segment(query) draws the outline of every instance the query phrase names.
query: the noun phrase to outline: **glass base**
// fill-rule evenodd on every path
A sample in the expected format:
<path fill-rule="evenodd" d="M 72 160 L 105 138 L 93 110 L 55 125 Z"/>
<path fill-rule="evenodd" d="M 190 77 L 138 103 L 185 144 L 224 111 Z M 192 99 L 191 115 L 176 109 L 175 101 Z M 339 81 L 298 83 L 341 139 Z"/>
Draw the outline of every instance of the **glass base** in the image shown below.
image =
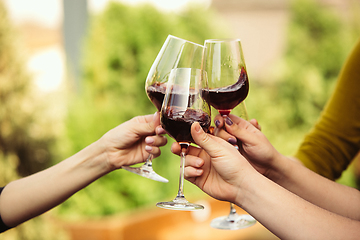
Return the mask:
<path fill-rule="evenodd" d="M 177 210 L 192 211 L 205 209 L 203 205 L 191 203 L 186 200 L 185 197 L 176 197 L 174 200 L 166 202 L 160 202 L 156 204 L 156 206 L 161 208 L 173 210 Z"/>
<path fill-rule="evenodd" d="M 153 168 L 146 165 L 142 165 L 141 167 L 137 167 L 137 168 L 134 167 L 122 166 L 122 169 L 124 169 L 128 171 L 144 177 L 157 181 L 166 183 L 170 181 L 169 180 L 157 174 L 153 169 Z"/>
<path fill-rule="evenodd" d="M 234 214 L 236 215 L 231 214 L 233 215 L 224 216 L 216 218 L 210 223 L 210 226 L 217 229 L 230 230 L 234 230 L 243 229 L 252 226 L 256 223 L 256 220 L 251 216 L 246 214 L 242 215 Z"/>

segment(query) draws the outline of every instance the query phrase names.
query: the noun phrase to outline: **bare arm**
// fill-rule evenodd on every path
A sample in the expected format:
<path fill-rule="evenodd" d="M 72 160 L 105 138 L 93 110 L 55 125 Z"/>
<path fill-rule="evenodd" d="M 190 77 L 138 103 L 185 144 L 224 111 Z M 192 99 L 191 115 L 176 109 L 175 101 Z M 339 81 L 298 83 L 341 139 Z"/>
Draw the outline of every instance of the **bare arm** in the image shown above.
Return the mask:
<path fill-rule="evenodd" d="M 7 185 L 0 196 L 0 212 L 2 219 L 7 226 L 13 227 L 29 219 L 39 215 L 60 204 L 76 192 L 85 187 L 102 176 L 124 165 L 130 165 L 144 161 L 149 151 L 157 157 L 160 153 L 159 146 L 166 145 L 166 138 L 162 136 L 150 136 L 155 134 L 155 130 L 159 123 L 159 117 L 157 113 L 154 117 L 151 115 L 136 117 L 126 122 L 111 130 L 100 139 L 69 158 L 45 170 L 21 179 L 12 182 Z M 149 145 L 153 145 L 147 153 L 144 147 Z M 151 144 L 146 144 L 146 142 L 151 142 Z"/>
<path fill-rule="evenodd" d="M 360 220 L 360 192 L 356 189 L 339 184 L 313 172 L 298 162 L 279 154 L 276 166 L 274 166 L 271 176 L 274 181 L 295 194 L 320 207 L 340 215 L 356 220 Z"/>
<path fill-rule="evenodd" d="M 225 139 L 236 137 L 242 153 L 259 172 L 278 184 L 308 201 L 320 207 L 343 216 L 354 219 L 360 220 L 360 192 L 355 189 L 339 184 L 317 174 L 302 165 L 297 159 L 284 156 L 277 151 L 270 143 L 261 131 L 245 120 L 231 114 L 231 121 L 224 121 L 220 118 L 217 118 L 221 124 L 219 127 L 225 122 L 226 131 L 222 130 L 218 131 L 218 135 Z"/>
<path fill-rule="evenodd" d="M 337 214 L 326 210 L 311 203 L 290 192 L 261 175 L 255 173 L 247 177 L 247 182 L 244 184 L 243 193 L 237 198 L 235 203 L 243 208 L 247 211 L 266 227 L 276 235 L 282 239 L 358 239 L 360 235 L 360 222 Z M 330 192 L 337 192 L 330 186 L 324 186 Z M 352 196 L 350 195 L 343 195 L 343 199 Z M 345 201 L 340 205 L 347 206 Z"/>
<path fill-rule="evenodd" d="M 101 157 L 102 153 L 98 146 L 98 143 L 94 143 L 78 153 L 54 166 L 42 171 L 24 178 L 9 183 L 4 189 L 0 197 L 0 202 L 1 216 L 5 224 L 11 228 L 25 221 L 41 214 L 56 206 L 64 201 L 72 195 L 106 173 L 110 171 L 109 167 L 102 161 Z"/>
<path fill-rule="evenodd" d="M 233 202 L 247 211 L 267 228 L 282 239 L 358 239 L 360 232 L 360 222 L 334 213 L 317 206 L 294 194 L 261 174 L 253 168 L 250 164 L 232 145 L 217 137 L 206 134 L 201 129 L 197 130 L 196 123 L 192 127 L 192 135 L 195 141 L 203 149 L 191 148 L 187 156 L 185 175 L 188 180 L 195 184 L 205 192 L 214 197 L 220 200 L 225 200 Z M 324 182 L 323 188 L 329 191 L 337 191 L 337 189 L 331 189 L 332 186 Z M 303 178 L 312 178 L 315 173 L 310 171 Z M 179 146 L 173 146 L 172 151 L 177 152 Z M 342 198 L 352 197 L 347 195 Z M 198 165 L 199 160 L 203 163 Z M 312 194 L 323 194 L 323 192 Z"/>

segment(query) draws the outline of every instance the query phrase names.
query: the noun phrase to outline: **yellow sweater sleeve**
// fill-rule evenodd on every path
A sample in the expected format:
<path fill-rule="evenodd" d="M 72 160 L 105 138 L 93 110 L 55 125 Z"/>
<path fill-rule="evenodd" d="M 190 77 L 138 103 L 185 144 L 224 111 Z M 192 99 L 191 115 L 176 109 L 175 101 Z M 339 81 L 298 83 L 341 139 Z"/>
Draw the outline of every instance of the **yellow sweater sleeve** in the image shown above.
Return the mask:
<path fill-rule="evenodd" d="M 360 149 L 360 40 L 358 42 L 345 63 L 341 71 L 333 93 L 326 105 L 319 119 L 311 131 L 307 134 L 295 155 L 299 160 L 303 162 L 306 167 L 330 179 L 337 179 L 350 163 Z"/>

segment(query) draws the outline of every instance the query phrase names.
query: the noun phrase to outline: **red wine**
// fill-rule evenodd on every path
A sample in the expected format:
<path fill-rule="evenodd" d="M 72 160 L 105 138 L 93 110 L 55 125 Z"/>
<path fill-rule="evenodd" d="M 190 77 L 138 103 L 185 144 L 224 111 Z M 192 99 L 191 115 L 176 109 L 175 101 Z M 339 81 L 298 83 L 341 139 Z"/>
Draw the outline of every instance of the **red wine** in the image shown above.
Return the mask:
<path fill-rule="evenodd" d="M 147 87 L 146 91 L 149 98 L 154 105 L 160 112 L 162 104 L 165 94 L 166 90 L 166 83 L 155 82 L 155 83 Z"/>
<path fill-rule="evenodd" d="M 238 80 L 235 84 L 226 87 L 211 89 L 207 90 L 203 92 L 203 98 L 209 102 L 214 108 L 218 110 L 221 115 L 228 115 L 232 109 L 236 107 L 239 104 L 247 97 L 249 89 L 248 76 L 243 66 Z"/>
<path fill-rule="evenodd" d="M 149 98 L 158 110 L 160 113 L 166 90 L 166 85 L 168 84 L 164 83 L 157 82 L 147 87 L 146 91 Z M 189 89 L 189 93 L 187 94 L 183 93 L 184 91 L 178 86 L 172 86 L 172 91 L 177 93 L 170 94 L 170 101 L 172 101 L 174 106 L 175 105 L 180 106 L 185 99 L 183 98 L 188 98 L 188 107 L 191 107 L 192 105 L 196 100 L 197 94 L 195 90 L 193 89 Z"/>
<path fill-rule="evenodd" d="M 168 134 L 172 137 L 178 142 L 194 142 L 191 133 L 191 125 L 195 122 L 199 122 L 204 131 L 208 132 L 210 125 L 211 121 L 211 117 L 205 112 L 201 110 L 189 109 L 183 110 L 185 109 L 176 106 L 172 106 L 162 111 L 161 118 L 161 123 L 162 127 L 166 130 Z"/>

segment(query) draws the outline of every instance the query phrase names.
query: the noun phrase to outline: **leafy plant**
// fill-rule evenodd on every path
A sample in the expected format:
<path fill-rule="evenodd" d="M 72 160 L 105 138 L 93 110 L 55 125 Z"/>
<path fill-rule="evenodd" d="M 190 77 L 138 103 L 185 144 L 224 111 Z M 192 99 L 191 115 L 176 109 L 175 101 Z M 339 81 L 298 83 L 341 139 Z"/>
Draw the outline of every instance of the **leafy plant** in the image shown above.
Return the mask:
<path fill-rule="evenodd" d="M 50 149 L 54 139 L 54 135 L 49 125 L 41 100 L 36 95 L 32 88 L 32 79 L 29 73 L 27 72 L 25 59 L 21 57 L 23 53 L 15 29 L 10 23 L 3 2 L 0 2 L 0 186 L 3 186 L 14 180 L 41 170 L 49 166 L 51 157 Z M 1 239 L 16 240 L 43 240 L 47 239 L 58 240 L 66 239 L 66 235 L 49 223 L 44 216 L 42 216 L 31 220 L 24 224 L 18 227 L 1 234 Z"/>
<path fill-rule="evenodd" d="M 274 65 L 273 70 L 266 82 L 260 80 L 251 86 L 251 93 L 249 97 L 249 111 L 253 111 L 253 116 L 259 119 L 270 139 L 274 140 L 275 145 L 288 154 L 294 151 L 306 132 L 310 129 L 317 119 L 331 93 L 336 79 L 345 60 L 356 40 L 351 33 L 354 23 L 346 22 L 336 13 L 330 9 L 323 6 L 317 1 L 309 0 L 296 0 L 291 2 L 290 19 L 284 55 L 278 63 Z M 293 142 L 289 148 L 283 146 L 288 146 L 289 142 Z"/>

